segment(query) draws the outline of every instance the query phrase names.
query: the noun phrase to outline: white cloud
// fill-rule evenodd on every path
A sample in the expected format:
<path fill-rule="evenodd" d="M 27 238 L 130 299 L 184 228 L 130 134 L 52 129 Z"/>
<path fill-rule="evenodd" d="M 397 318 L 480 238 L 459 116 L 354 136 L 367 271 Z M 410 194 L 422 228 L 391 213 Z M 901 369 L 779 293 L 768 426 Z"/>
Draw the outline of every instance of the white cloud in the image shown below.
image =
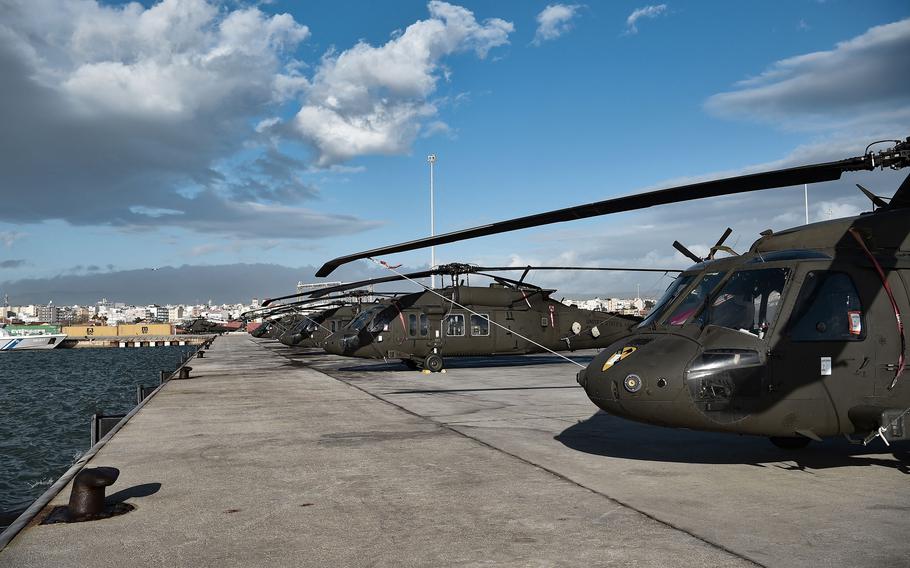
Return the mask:
<path fill-rule="evenodd" d="M 650 5 L 636 9 L 627 17 L 625 35 L 632 35 L 638 33 L 637 22 L 644 18 L 648 18 L 652 19 L 657 17 L 666 13 L 667 9 L 667 4 L 660 4 L 658 5 Z"/>
<path fill-rule="evenodd" d="M 67 55 L 69 64 L 46 69 L 47 76 L 58 78 L 50 85 L 60 88 L 69 100 L 87 112 L 106 114 L 113 111 L 129 115 L 149 115 L 161 118 L 187 118 L 240 98 L 268 100 L 269 96 L 286 94 L 288 77 L 280 72 L 279 56 L 285 49 L 292 49 L 311 34 L 307 27 L 296 23 L 289 14 L 268 16 L 254 7 L 222 13 L 206 0 L 165 0 L 147 9 L 135 3 L 119 8 L 102 6 L 90 0 L 68 3 L 72 19 L 56 30 L 62 43 L 56 47 Z M 47 24 L 47 19 L 39 10 L 59 9 L 59 2 L 41 0 L 25 13 L 23 34 Z"/>
<path fill-rule="evenodd" d="M 871 28 L 860 36 L 837 44 L 834 49 L 801 55 L 777 61 L 759 76 L 740 82 L 735 90 L 716 94 L 708 99 L 705 106 L 708 111 L 724 117 L 740 117 L 770 122 L 789 129 L 798 128 L 825 130 L 907 124 L 910 108 L 910 18 L 896 22 Z"/>
<path fill-rule="evenodd" d="M 571 21 L 577 14 L 580 5 L 553 4 L 547 6 L 538 14 L 536 18 L 538 25 L 533 42 L 534 45 L 540 45 L 542 42 L 555 39 L 569 31 L 572 27 Z"/>
<path fill-rule="evenodd" d="M 286 14 L 269 15 L 254 7 L 231 8 L 213 0 L 164 0 L 147 8 L 138 3 L 110 6 L 91 0 L 5 0 L 0 25 L 0 121 L 3 125 L 0 158 L 0 197 L 10 206 L 0 208 L 0 219 L 25 224 L 57 217 L 75 225 L 113 225 L 127 230 L 174 225 L 192 230 L 249 238 L 316 238 L 359 231 L 376 225 L 348 216 L 320 214 L 300 205 L 318 193 L 299 178 L 308 165 L 278 151 L 266 134 L 281 106 L 309 84 L 300 74 L 304 66 L 292 57 L 298 45 L 310 36 L 309 29 Z M 0 241 L 11 244 L 17 236 Z"/>
<path fill-rule="evenodd" d="M 13 244 L 17 241 L 28 235 L 22 232 L 14 231 L 4 231 L 0 233 L 0 243 L 2 243 L 4 247 L 8 249 L 12 248 Z"/>
<path fill-rule="evenodd" d="M 375 47 L 363 42 L 341 53 L 327 53 L 318 67 L 307 92 L 305 103 L 292 121 L 290 130 L 314 147 L 320 167 L 368 154 L 397 154 L 406 152 L 420 131 L 421 123 L 437 115 L 437 107 L 429 100 L 444 69 L 439 61 L 446 56 L 463 51 L 473 51 L 483 59 L 491 49 L 508 43 L 508 37 L 515 27 L 510 23 L 495 17 L 480 23 L 468 9 L 434 0 L 428 4 L 430 18 L 416 22 L 382 46 Z"/>

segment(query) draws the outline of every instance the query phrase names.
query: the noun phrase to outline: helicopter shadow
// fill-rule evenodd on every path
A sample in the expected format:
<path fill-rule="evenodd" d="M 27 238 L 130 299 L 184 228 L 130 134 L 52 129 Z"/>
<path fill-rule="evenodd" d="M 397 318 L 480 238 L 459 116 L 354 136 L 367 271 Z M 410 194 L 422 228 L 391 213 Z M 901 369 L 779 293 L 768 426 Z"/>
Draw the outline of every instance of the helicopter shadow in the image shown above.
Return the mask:
<path fill-rule="evenodd" d="M 522 355 L 516 356 L 464 357 L 445 357 L 446 370 L 463 369 L 503 368 L 509 367 L 549 365 L 566 363 L 565 359 L 557 356 L 543 355 Z M 396 360 L 381 363 L 342 367 L 337 370 L 341 371 L 364 372 L 380 372 L 408 370 L 404 363 Z M 583 356 L 569 356 L 568 358 L 582 365 L 587 365 L 593 359 L 594 355 L 585 355 Z"/>
<path fill-rule="evenodd" d="M 799 471 L 807 471 L 842 467 L 875 466 L 891 468 L 905 474 L 910 474 L 910 441 L 896 442 L 887 447 L 879 440 L 873 441 L 869 446 L 855 445 L 842 438 L 815 442 L 801 450 L 783 450 L 772 445 L 766 438 L 668 428 L 632 422 L 601 411 L 561 432 L 553 438 L 569 448 L 592 455 L 655 462 L 711 464 L 742 464 Z"/>

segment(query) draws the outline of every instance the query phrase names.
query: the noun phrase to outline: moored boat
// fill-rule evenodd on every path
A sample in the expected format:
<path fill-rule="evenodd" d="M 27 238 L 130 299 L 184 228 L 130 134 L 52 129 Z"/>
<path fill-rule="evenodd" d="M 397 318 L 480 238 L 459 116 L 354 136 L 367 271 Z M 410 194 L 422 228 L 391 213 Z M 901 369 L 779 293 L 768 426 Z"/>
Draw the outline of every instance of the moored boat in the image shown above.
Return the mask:
<path fill-rule="evenodd" d="M 0 351 L 4 351 L 26 349 L 52 349 L 60 346 L 68 334 L 51 334 L 47 333 L 27 334 L 13 334 L 3 326 L 0 326 Z"/>

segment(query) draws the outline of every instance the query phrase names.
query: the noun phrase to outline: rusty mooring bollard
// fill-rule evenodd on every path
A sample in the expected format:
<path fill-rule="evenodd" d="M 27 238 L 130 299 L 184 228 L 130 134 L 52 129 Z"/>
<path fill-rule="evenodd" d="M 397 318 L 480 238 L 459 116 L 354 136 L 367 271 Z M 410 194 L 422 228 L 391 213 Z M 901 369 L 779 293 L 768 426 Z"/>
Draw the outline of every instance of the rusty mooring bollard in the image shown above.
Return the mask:
<path fill-rule="evenodd" d="M 204 358 L 204 351 L 200 350 L 196 352 L 196 357 L 199 358 Z"/>
<path fill-rule="evenodd" d="M 188 379 L 190 378 L 189 374 L 192 369 L 193 368 L 188 366 L 184 366 L 180 368 L 180 370 L 178 378 L 181 379 Z"/>
<path fill-rule="evenodd" d="M 109 467 L 100 467 L 82 470 L 75 478 L 68 505 L 69 519 L 73 521 L 79 521 L 88 520 L 103 513 L 105 502 L 105 487 L 113 484 L 117 479 L 120 473 L 117 468 Z"/>

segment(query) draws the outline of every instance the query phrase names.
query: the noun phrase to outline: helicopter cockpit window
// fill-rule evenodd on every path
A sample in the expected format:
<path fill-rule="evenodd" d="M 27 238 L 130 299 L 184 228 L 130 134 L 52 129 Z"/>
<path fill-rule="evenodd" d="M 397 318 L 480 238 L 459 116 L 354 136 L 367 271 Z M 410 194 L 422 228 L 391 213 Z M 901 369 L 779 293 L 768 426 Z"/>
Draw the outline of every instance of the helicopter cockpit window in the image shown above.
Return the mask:
<path fill-rule="evenodd" d="M 357 317 L 353 319 L 349 325 L 350 332 L 358 332 L 379 312 L 384 308 L 381 306 L 377 306 L 360 313 Z"/>
<path fill-rule="evenodd" d="M 447 336 L 465 336 L 465 320 L 463 314 L 451 314 L 445 317 L 444 327 L 445 327 Z"/>
<path fill-rule="evenodd" d="M 791 321 L 790 334 L 792 341 L 859 341 L 865 338 L 865 324 L 861 301 L 852 280 L 845 272 L 811 271 L 807 275 L 796 302 Z"/>
<path fill-rule="evenodd" d="M 471 336 L 489 336 L 489 329 L 490 323 L 488 314 L 474 315 L 470 315 L 470 322 Z"/>
<path fill-rule="evenodd" d="M 424 336 L 428 335 L 428 318 L 427 314 L 408 314 L 408 334 L 411 336 Z"/>
<path fill-rule="evenodd" d="M 724 273 L 720 272 L 710 272 L 705 274 L 699 282 L 666 320 L 667 325 L 677 326 L 681 326 L 692 320 L 695 315 L 699 313 L 706 304 L 708 296 L 720 280 Z"/>
<path fill-rule="evenodd" d="M 762 339 L 775 321 L 779 311 L 781 295 L 789 274 L 789 268 L 768 268 L 755 270 L 741 270 L 734 273 L 712 300 L 707 316 L 707 324 L 725 327 L 757 336 Z"/>
<path fill-rule="evenodd" d="M 667 306 L 673 302 L 676 298 L 689 284 L 694 279 L 694 275 L 681 275 L 672 282 L 665 292 L 652 309 L 650 313 L 637 327 L 642 328 L 647 327 L 657 320 L 661 315 Z"/>

